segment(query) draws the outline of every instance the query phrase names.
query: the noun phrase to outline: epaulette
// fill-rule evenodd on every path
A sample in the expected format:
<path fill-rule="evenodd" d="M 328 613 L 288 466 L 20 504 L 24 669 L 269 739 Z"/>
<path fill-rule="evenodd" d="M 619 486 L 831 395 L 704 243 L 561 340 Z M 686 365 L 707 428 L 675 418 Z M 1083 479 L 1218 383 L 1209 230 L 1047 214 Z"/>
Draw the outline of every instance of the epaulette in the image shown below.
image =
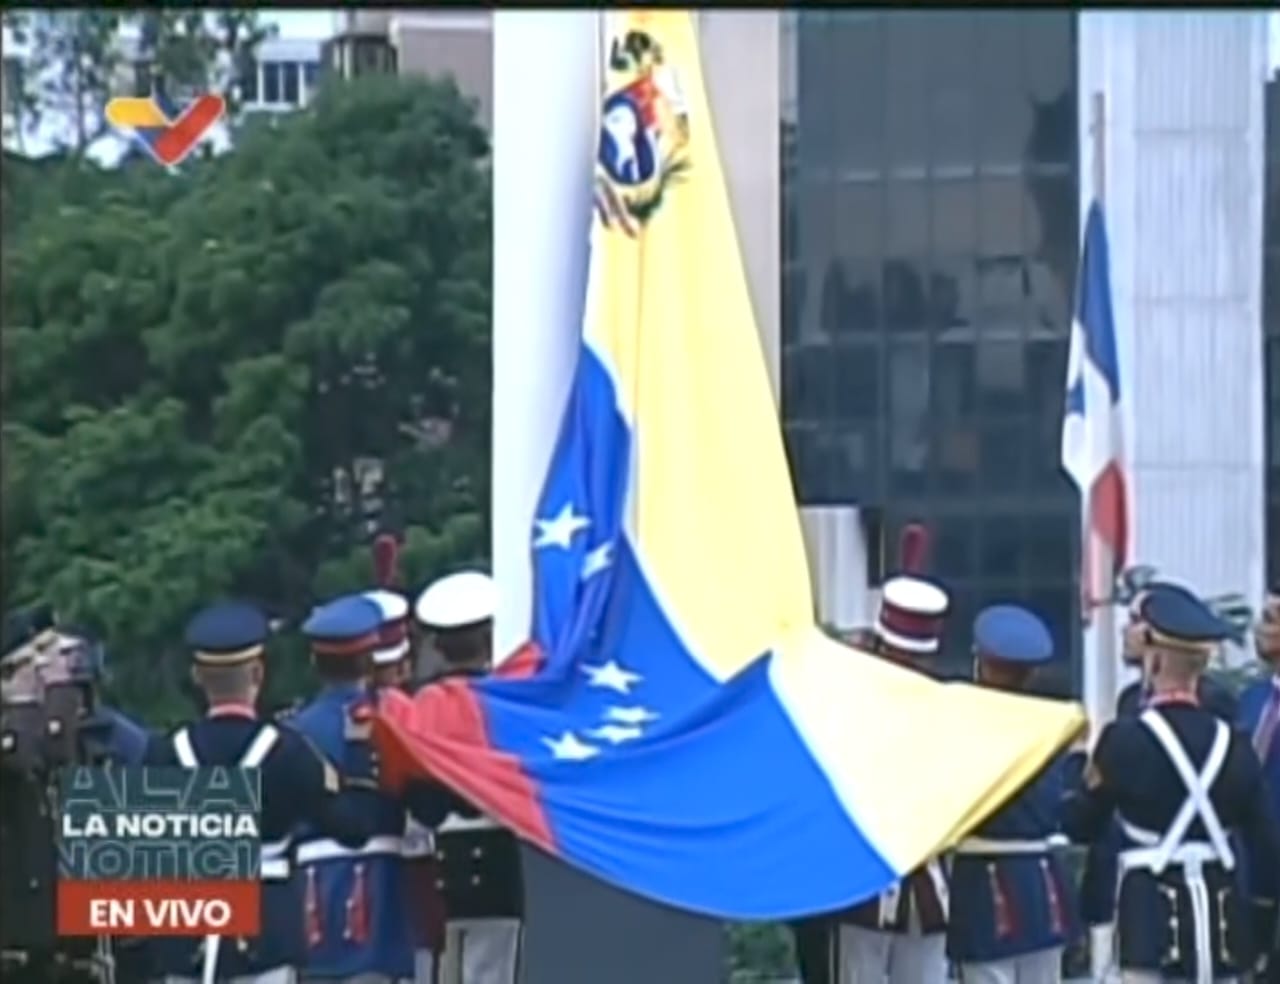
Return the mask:
<path fill-rule="evenodd" d="M 344 725 L 344 738 L 351 741 L 367 741 L 371 736 L 374 710 L 370 701 L 362 700 L 349 707 L 345 716 Z"/>

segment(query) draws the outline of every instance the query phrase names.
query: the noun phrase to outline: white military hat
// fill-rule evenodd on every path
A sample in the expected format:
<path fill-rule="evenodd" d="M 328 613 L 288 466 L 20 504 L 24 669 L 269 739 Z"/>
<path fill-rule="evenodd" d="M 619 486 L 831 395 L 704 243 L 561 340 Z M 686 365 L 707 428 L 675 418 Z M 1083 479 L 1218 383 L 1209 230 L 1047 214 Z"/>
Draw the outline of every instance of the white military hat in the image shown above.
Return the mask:
<path fill-rule="evenodd" d="M 913 653 L 933 653 L 939 648 L 943 619 L 949 604 L 949 598 L 945 590 L 935 583 L 918 577 L 904 575 L 891 578 L 883 585 L 876 631 L 880 638 L 894 648 Z"/>
<path fill-rule="evenodd" d="M 415 618 L 425 626 L 437 629 L 454 629 L 490 620 L 495 616 L 497 598 L 496 585 L 490 576 L 480 571 L 462 571 L 436 580 L 419 595 L 414 607 Z"/>
<path fill-rule="evenodd" d="M 409 606 L 407 599 L 398 593 L 383 589 L 364 592 L 363 596 L 377 606 L 381 613 L 381 620 L 378 630 L 378 648 L 372 653 L 372 662 L 377 665 L 395 664 L 405 658 L 409 652 L 408 628 Z"/>

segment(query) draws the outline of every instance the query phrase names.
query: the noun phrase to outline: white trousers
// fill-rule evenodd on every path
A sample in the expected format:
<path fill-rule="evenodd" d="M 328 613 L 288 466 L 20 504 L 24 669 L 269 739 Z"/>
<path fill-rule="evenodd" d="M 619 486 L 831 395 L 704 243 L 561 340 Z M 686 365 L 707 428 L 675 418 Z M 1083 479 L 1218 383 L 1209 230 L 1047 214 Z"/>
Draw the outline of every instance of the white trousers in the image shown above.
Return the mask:
<path fill-rule="evenodd" d="M 1061 980 L 1061 964 L 1064 947 L 1055 947 L 1004 960 L 975 963 L 963 963 L 959 965 L 959 980 L 964 984 L 1058 984 Z"/>
<path fill-rule="evenodd" d="M 948 978 L 945 933 L 922 934 L 881 932 L 854 926 L 839 926 L 839 984 L 945 984 Z"/>
<path fill-rule="evenodd" d="M 452 920 L 447 923 L 445 951 L 440 959 L 441 971 L 439 984 L 515 984 L 519 957 L 521 934 L 521 921 L 516 919 L 477 919 L 473 920 Z"/>
<path fill-rule="evenodd" d="M 428 949 L 415 950 L 415 973 L 409 984 L 436 984 L 435 973 L 435 958 L 433 952 Z"/>
<path fill-rule="evenodd" d="M 257 975 L 244 975 L 225 979 L 219 978 L 220 984 L 297 984 L 298 979 L 295 969 L 291 967 L 280 967 Z M 192 977 L 173 975 L 169 975 L 161 978 L 162 984 L 199 984 L 200 977 Z"/>

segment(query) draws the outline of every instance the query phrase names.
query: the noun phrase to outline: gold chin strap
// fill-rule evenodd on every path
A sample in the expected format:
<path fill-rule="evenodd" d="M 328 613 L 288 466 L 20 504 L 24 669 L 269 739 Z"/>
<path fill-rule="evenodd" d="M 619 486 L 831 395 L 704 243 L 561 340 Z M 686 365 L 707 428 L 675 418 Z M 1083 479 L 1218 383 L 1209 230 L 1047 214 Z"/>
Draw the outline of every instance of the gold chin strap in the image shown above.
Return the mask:
<path fill-rule="evenodd" d="M 265 647 L 259 643 L 239 650 L 223 652 L 218 652 L 198 650 L 194 653 L 194 660 L 200 664 L 210 666 L 228 666 L 250 661 L 262 655 Z"/>

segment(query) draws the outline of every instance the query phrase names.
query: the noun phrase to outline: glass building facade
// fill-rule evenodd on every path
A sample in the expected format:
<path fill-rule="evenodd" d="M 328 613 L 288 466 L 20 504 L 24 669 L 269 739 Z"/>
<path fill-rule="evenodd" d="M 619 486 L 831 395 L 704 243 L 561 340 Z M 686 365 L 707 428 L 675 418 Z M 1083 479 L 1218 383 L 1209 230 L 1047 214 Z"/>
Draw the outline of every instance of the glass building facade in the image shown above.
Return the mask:
<path fill-rule="evenodd" d="M 1072 11 L 870 12 L 812 9 L 783 13 L 782 146 L 782 411 L 793 473 L 803 505 L 851 504 L 883 510 L 886 543 L 893 544 L 903 523 L 921 520 L 933 533 L 932 568 L 954 594 L 946 652 L 953 671 L 968 666 L 968 629 L 978 608 L 997 599 L 1027 602 L 1050 621 L 1064 659 L 1050 686 L 1059 692 L 1078 686 L 1075 588 L 1078 499 L 1058 464 L 1066 360 L 1078 245 L 1076 25 Z"/>
<path fill-rule="evenodd" d="M 1267 542 L 1266 546 L 1267 584 L 1273 587 L 1280 585 L 1280 69 L 1267 82 L 1265 100 L 1266 126 L 1265 151 L 1263 289 L 1263 326 L 1266 369 L 1265 398 L 1265 420 L 1267 456 L 1266 507 Z"/>

